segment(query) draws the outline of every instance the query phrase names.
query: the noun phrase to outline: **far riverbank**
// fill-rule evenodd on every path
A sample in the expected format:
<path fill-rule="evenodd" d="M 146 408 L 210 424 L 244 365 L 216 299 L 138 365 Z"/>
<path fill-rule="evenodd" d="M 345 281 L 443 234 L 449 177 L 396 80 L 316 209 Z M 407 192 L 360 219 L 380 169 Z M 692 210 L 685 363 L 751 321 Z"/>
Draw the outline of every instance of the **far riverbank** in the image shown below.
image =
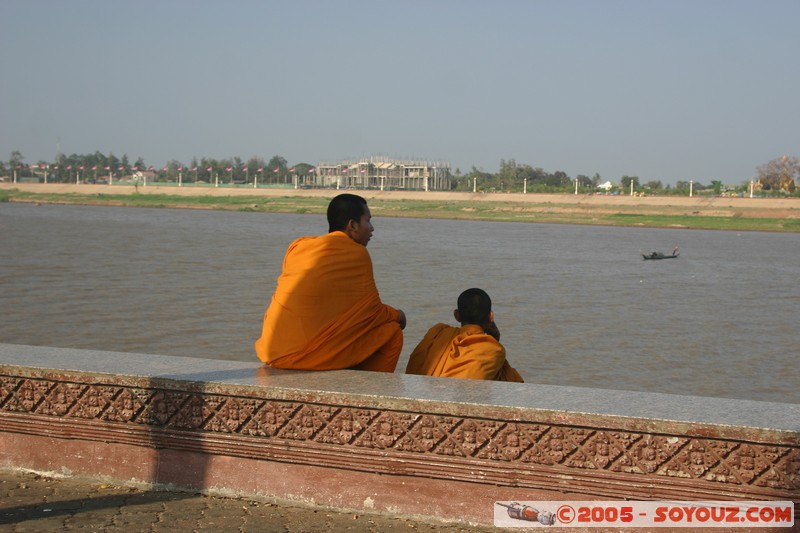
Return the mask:
<path fill-rule="evenodd" d="M 664 196 L 643 197 L 594 195 L 449 192 L 354 190 L 369 200 L 374 215 L 388 217 L 436 218 L 549 223 L 757 231 L 800 232 L 800 199 L 754 198 L 696 196 L 692 197 Z M 261 212 L 324 213 L 329 199 L 342 191 L 329 189 L 308 189 L 192 186 L 149 186 L 70 184 L 18 184 L 2 183 L 0 187 L 0 200 L 16 202 L 175 208 L 218 209 Z"/>

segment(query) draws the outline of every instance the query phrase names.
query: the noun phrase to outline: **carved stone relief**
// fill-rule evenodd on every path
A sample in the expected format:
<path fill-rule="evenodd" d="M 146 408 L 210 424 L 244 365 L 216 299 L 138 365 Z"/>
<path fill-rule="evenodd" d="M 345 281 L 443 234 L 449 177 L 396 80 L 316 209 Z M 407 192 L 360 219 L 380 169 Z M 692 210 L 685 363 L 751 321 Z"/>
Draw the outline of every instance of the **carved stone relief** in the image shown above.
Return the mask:
<path fill-rule="evenodd" d="M 199 431 L 279 441 L 300 441 L 347 448 L 372 450 L 389 453 L 439 457 L 466 458 L 528 468 L 540 465 L 572 471 L 605 471 L 624 475 L 669 477 L 723 484 L 795 491 L 800 490 L 800 448 L 700 438 L 518 422 L 338 406 L 181 391 L 150 389 L 113 385 L 82 384 L 0 375 L 0 413 L 26 413 L 48 417 L 90 419 L 119 424 L 136 424 L 177 431 Z"/>

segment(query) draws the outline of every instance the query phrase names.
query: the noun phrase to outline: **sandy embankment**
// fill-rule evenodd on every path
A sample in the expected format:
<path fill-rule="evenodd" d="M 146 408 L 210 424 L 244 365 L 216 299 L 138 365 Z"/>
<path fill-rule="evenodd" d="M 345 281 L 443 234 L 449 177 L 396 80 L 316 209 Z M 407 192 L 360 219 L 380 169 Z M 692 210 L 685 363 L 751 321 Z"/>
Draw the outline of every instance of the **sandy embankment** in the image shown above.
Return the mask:
<path fill-rule="evenodd" d="M 384 200 L 415 200 L 484 202 L 508 202 L 547 205 L 549 210 L 569 212 L 574 209 L 594 209 L 614 211 L 618 208 L 633 209 L 642 208 L 652 212 L 673 211 L 677 208 L 694 212 L 725 214 L 737 213 L 747 217 L 790 218 L 800 217 L 800 198 L 706 197 L 656 196 L 644 197 L 568 194 L 478 193 L 428 191 L 352 191 L 369 199 Z M 0 189 L 16 189 L 30 192 L 60 194 L 70 193 L 93 194 L 161 194 L 193 196 L 331 197 L 340 191 L 325 189 L 277 189 L 236 187 L 160 186 L 99 185 L 83 184 L 26 184 L 0 183 Z"/>

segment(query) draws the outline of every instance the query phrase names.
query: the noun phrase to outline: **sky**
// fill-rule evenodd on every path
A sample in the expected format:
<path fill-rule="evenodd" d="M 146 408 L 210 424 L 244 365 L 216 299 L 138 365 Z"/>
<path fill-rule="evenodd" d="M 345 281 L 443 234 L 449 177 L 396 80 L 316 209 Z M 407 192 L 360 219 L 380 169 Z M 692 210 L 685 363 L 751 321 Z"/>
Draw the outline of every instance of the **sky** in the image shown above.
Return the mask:
<path fill-rule="evenodd" d="M 136 0 L 0 0 L 0 159 L 6 161 L 16 149 L 27 163 L 50 162 L 58 155 L 111 153 L 157 167 L 174 160 L 188 165 L 193 158 L 284 157 L 290 165 L 378 157 L 449 162 L 451 170 L 497 172 L 502 160 L 563 172 L 617 181 L 625 175 L 648 181 L 742 184 L 754 177 L 757 167 L 783 155 L 800 156 L 800 2 L 793 0 L 308 0 L 280 1 Z"/>

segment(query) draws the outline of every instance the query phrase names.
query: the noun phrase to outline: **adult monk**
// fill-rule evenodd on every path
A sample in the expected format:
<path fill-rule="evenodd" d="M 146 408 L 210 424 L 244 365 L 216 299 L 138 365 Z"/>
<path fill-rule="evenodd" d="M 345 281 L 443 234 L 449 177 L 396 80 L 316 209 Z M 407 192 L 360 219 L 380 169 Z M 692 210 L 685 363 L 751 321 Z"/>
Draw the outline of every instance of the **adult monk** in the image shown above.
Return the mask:
<path fill-rule="evenodd" d="M 406 370 L 408 374 L 503 381 L 523 382 L 521 375 L 508 363 L 504 346 L 499 342 L 500 333 L 495 323 L 489 295 L 479 288 L 470 288 L 459 295 L 454 315 L 455 319 L 462 324 L 460 328 L 441 323 L 432 327 L 411 354 Z"/>
<path fill-rule="evenodd" d="M 330 233 L 321 236 L 299 237 L 289 247 L 284 258 L 282 272 L 277 281 L 277 287 L 264 317 L 262 334 L 255 344 L 257 356 L 267 365 L 278 368 L 312 370 L 353 369 L 394 372 L 402 347 L 406 317 L 402 311 L 382 303 L 374 279 L 372 262 L 366 247 L 374 231 L 369 208 L 365 199 L 354 194 L 340 194 L 331 200 L 327 212 Z"/>

